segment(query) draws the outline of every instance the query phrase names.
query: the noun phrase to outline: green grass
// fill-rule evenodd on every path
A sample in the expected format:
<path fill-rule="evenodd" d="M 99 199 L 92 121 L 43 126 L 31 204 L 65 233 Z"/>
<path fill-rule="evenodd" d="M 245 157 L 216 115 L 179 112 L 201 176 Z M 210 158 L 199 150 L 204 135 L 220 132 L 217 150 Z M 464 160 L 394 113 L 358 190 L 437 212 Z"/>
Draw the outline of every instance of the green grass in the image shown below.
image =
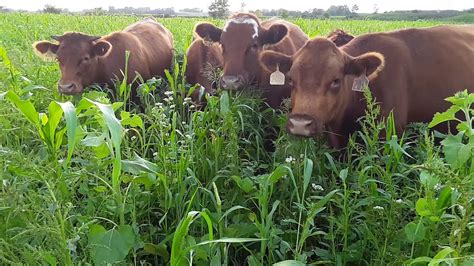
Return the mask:
<path fill-rule="evenodd" d="M 443 136 L 435 142 L 426 125 L 414 125 L 402 136 L 394 136 L 393 118 L 378 122 L 378 105 L 370 104 L 360 132 L 354 135 L 345 153 L 334 152 L 327 148 L 323 140 L 303 139 L 288 136 L 284 130 L 285 112 L 262 108 L 262 101 L 255 95 L 221 93 L 209 99 L 205 110 L 197 110 L 187 98 L 191 87 L 182 80 L 182 69 L 178 63 L 164 80 L 151 80 L 141 87 L 144 112 L 139 112 L 126 104 L 128 85 L 117 83 L 121 92 L 114 103 L 103 93 L 89 90 L 82 99 L 58 95 L 55 88 L 59 73 L 57 63 L 42 61 L 33 54 L 32 42 L 73 30 L 98 35 L 121 29 L 141 18 L 130 16 L 86 16 L 19 14 L 0 14 L 0 264 L 61 265 L 120 263 L 124 264 L 171 265 L 270 265 L 278 262 L 282 265 L 322 264 L 329 265 L 472 265 L 474 261 L 473 177 L 474 169 L 473 130 L 470 122 L 474 95 L 460 94 L 451 100 L 454 106 L 449 113 L 436 116 L 434 122 L 449 120 L 459 124 L 460 134 Z M 398 22 L 296 19 L 295 23 L 311 36 L 324 36 L 336 28 L 342 28 L 354 34 L 434 25 L 442 22 Z M 190 40 L 196 19 L 159 19 L 173 32 L 179 63 Z M 278 135 L 275 152 L 267 151 L 265 141 L 272 135 Z M 456 119 L 452 116 L 456 110 L 464 115 Z"/>

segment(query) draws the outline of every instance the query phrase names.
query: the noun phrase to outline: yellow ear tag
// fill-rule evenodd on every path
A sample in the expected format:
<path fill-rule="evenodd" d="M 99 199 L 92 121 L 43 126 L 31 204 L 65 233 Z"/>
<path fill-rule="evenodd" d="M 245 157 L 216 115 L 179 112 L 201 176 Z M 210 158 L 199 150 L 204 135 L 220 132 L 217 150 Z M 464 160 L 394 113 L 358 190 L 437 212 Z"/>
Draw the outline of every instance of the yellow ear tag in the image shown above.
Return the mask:
<path fill-rule="evenodd" d="M 367 87 L 369 83 L 369 80 L 365 73 L 364 73 L 359 76 L 360 77 L 355 78 L 353 82 L 352 91 L 363 92 L 366 86 Z"/>
<path fill-rule="evenodd" d="M 270 77 L 270 85 L 284 85 L 285 83 L 285 75 L 281 72 L 279 70 L 279 65 L 276 66 L 276 71 L 271 74 Z"/>

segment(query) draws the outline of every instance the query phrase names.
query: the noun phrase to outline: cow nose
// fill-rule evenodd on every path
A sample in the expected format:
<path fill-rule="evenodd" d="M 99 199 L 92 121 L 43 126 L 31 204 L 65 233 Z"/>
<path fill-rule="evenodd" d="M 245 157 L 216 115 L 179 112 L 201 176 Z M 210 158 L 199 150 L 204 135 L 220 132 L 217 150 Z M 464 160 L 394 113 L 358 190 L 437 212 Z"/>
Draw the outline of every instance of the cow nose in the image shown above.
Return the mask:
<path fill-rule="evenodd" d="M 239 88 L 242 84 L 242 79 L 238 76 L 234 76 L 226 75 L 221 78 L 221 85 L 223 89 L 228 90 L 235 90 Z"/>
<path fill-rule="evenodd" d="M 304 136 L 308 137 L 314 135 L 318 132 L 317 121 L 314 119 L 308 116 L 304 115 L 293 115 L 289 117 L 287 124 L 287 130 L 290 134 L 295 135 Z"/>
<path fill-rule="evenodd" d="M 73 91 L 76 87 L 77 86 L 73 83 L 69 83 L 65 84 L 59 83 L 58 86 L 59 91 L 63 93 L 69 93 Z"/>

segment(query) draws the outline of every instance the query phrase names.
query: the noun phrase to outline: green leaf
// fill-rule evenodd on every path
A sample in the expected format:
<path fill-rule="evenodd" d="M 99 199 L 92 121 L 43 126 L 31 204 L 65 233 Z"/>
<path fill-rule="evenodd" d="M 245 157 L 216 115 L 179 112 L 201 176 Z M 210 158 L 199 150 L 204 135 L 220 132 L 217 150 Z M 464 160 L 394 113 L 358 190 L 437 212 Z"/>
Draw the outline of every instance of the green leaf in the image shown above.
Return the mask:
<path fill-rule="evenodd" d="M 136 237 L 131 226 L 128 225 L 120 226 L 115 229 L 106 231 L 101 225 L 91 225 L 89 233 L 89 246 L 92 258 L 96 266 L 97 265 L 103 265 L 116 263 L 125 259 L 135 242 Z"/>
<path fill-rule="evenodd" d="M 220 111 L 222 115 L 226 115 L 230 110 L 230 102 L 229 95 L 228 91 L 224 91 L 221 96 L 220 101 Z"/>
<path fill-rule="evenodd" d="M 61 108 L 63 112 L 65 117 L 66 123 L 68 142 L 68 153 L 66 163 L 67 166 L 70 163 L 75 146 L 76 140 L 77 131 L 78 123 L 78 119 L 76 114 L 76 110 L 74 106 L 71 102 L 59 103 L 61 102 L 56 102 Z"/>
<path fill-rule="evenodd" d="M 455 120 L 456 120 L 455 114 L 462 109 L 459 106 L 453 105 L 446 111 L 442 113 L 439 113 L 439 112 L 435 114 L 433 119 L 432 120 L 429 124 L 428 127 L 432 128 L 435 126 L 444 122 Z"/>
<path fill-rule="evenodd" d="M 348 175 L 348 168 L 344 168 L 346 169 L 341 170 L 339 174 L 339 176 L 344 183 Z"/>
<path fill-rule="evenodd" d="M 293 260 L 286 260 L 284 261 L 278 262 L 273 264 L 273 266 L 302 266 L 307 265 L 299 261 Z"/>
<path fill-rule="evenodd" d="M 8 91 L 5 95 L 8 100 L 15 105 L 16 108 L 20 110 L 25 117 L 32 123 L 36 126 L 40 126 L 39 118 L 39 114 L 36 110 L 34 106 L 30 101 L 26 100 L 21 100 L 18 95 L 17 95 L 12 91 Z"/>
<path fill-rule="evenodd" d="M 428 172 L 423 170 L 420 174 L 420 180 L 421 184 L 425 186 L 428 189 L 433 189 L 436 184 L 438 184 L 439 180 L 439 179 Z"/>
<path fill-rule="evenodd" d="M 464 133 L 460 132 L 456 135 L 448 135 L 441 143 L 443 146 L 443 150 L 445 157 L 446 162 L 453 166 L 457 168 L 459 165 L 458 161 L 459 157 L 459 152 L 463 145 L 464 145 L 462 142 L 463 134 Z"/>
<path fill-rule="evenodd" d="M 313 169 L 313 162 L 311 159 L 307 159 L 305 160 L 304 169 L 304 179 L 303 194 L 306 192 L 310 182 Z"/>
<path fill-rule="evenodd" d="M 424 217 L 428 216 L 433 215 L 433 214 L 429 205 L 429 203 L 427 199 L 425 198 L 421 198 L 417 200 L 416 205 L 416 211 L 419 216 Z"/>
<path fill-rule="evenodd" d="M 425 238 L 426 230 L 422 222 L 421 222 L 418 224 L 411 222 L 406 225 L 404 229 L 407 239 L 411 242 L 419 242 L 423 240 Z"/>
<path fill-rule="evenodd" d="M 143 172 L 156 174 L 158 171 L 158 167 L 157 165 L 146 160 L 140 157 L 138 154 L 134 153 L 134 157 L 133 160 L 122 160 L 122 165 L 123 171 L 136 175 L 137 175 Z"/>
<path fill-rule="evenodd" d="M 436 204 L 438 211 L 442 211 L 446 208 L 450 206 L 449 205 L 451 199 L 452 191 L 451 187 L 444 187 L 442 191 L 441 191 L 437 200 Z"/>
<path fill-rule="evenodd" d="M 198 216 L 199 212 L 193 211 L 188 213 L 188 214 L 178 225 L 174 234 L 171 250 L 171 256 L 170 265 L 176 266 L 187 265 L 185 259 L 186 253 L 184 249 L 185 238 L 188 234 L 189 227 L 192 223 Z"/>
<path fill-rule="evenodd" d="M 121 114 L 121 125 L 124 126 L 137 127 L 143 129 L 144 129 L 143 121 L 142 120 L 140 116 L 133 114 L 135 115 L 130 116 L 130 113 L 126 112 L 127 111 L 122 111 Z"/>
<path fill-rule="evenodd" d="M 268 180 L 272 183 L 274 184 L 280 180 L 278 179 L 280 179 L 288 173 L 289 169 L 286 167 L 282 165 L 280 165 L 269 175 Z"/>

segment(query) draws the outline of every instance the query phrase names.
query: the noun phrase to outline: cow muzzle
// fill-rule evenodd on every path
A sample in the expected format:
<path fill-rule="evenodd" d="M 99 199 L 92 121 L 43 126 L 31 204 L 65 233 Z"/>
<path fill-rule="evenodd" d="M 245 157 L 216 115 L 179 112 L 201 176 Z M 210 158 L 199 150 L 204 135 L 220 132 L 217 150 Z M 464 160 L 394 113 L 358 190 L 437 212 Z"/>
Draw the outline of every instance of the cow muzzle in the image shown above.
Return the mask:
<path fill-rule="evenodd" d="M 236 76 L 226 75 L 221 78 L 221 87 L 225 90 L 235 90 L 240 89 L 243 85 L 243 78 L 240 76 Z"/>
<path fill-rule="evenodd" d="M 64 83 L 60 81 L 58 84 L 58 88 L 59 92 L 63 94 L 70 95 L 78 94 L 82 92 L 81 87 L 82 86 L 79 86 L 75 83 L 74 82 L 70 83 Z"/>
<path fill-rule="evenodd" d="M 297 115 L 290 115 L 286 127 L 287 131 L 291 134 L 300 136 L 309 137 L 319 135 L 322 133 L 322 125 L 315 119 L 307 115 L 295 114 Z"/>

